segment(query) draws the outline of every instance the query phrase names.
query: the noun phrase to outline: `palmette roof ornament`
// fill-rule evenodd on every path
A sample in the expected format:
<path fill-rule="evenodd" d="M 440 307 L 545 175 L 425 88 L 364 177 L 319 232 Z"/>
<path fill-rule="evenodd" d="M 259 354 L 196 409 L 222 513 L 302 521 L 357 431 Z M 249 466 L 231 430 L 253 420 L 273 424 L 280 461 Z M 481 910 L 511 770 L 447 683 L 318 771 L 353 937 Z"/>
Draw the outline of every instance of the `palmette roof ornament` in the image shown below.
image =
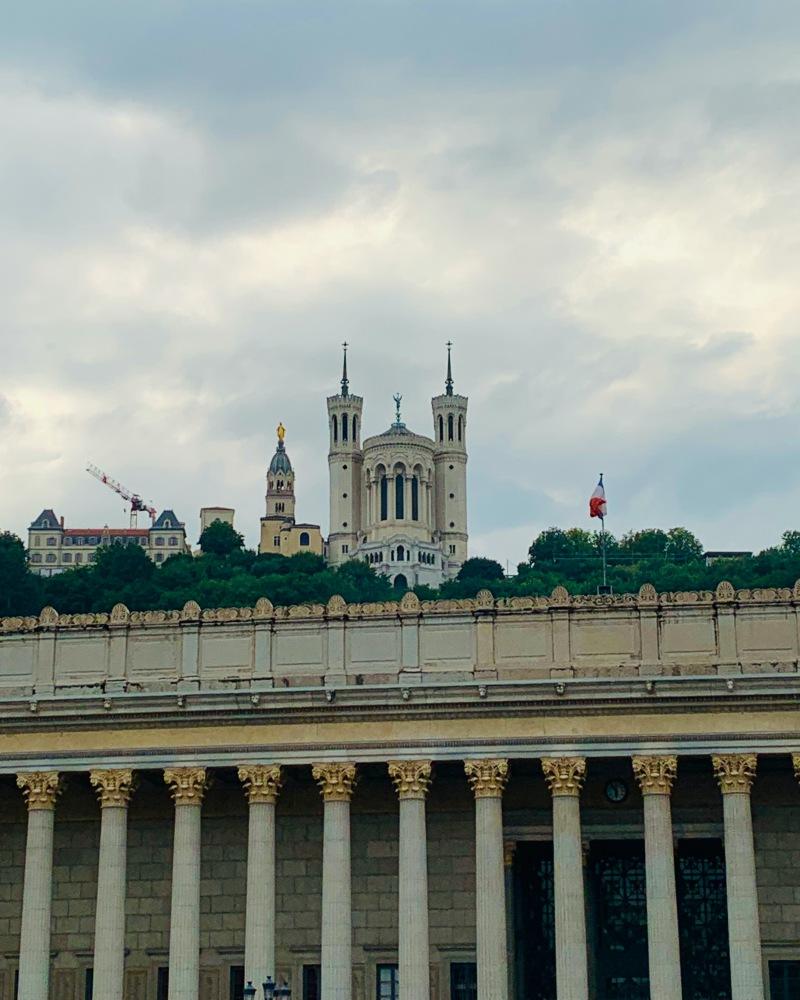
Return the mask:
<path fill-rule="evenodd" d="M 202 613 L 200 606 L 195 600 L 189 600 L 184 605 L 180 613 L 180 620 L 183 622 L 192 622 L 199 621 Z"/>
<path fill-rule="evenodd" d="M 501 797 L 509 777 L 509 764 L 508 759 L 481 759 L 465 761 L 464 767 L 467 778 L 474 794 L 475 798 L 492 798 Z"/>
<path fill-rule="evenodd" d="M 728 603 L 733 602 L 736 598 L 736 592 L 732 584 L 728 581 L 721 581 L 717 586 L 715 590 L 715 598 L 718 603 Z"/>
<path fill-rule="evenodd" d="M 121 626 L 128 625 L 130 621 L 130 612 L 126 605 L 122 603 L 118 603 L 113 606 L 109 616 L 109 625 L 116 626 Z"/>
<path fill-rule="evenodd" d="M 712 755 L 712 763 L 716 779 L 723 794 L 732 793 L 749 793 L 756 776 L 757 754 L 728 754 L 726 755 Z"/>

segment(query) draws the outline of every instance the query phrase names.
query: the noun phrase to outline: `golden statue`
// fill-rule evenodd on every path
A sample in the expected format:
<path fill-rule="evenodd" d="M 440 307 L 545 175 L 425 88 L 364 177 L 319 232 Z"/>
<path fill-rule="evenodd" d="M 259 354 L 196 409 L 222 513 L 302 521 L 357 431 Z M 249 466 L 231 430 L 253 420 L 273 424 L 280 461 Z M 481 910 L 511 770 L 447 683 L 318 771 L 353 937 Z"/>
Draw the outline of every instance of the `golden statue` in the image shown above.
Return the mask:
<path fill-rule="evenodd" d="M 277 436 L 280 443 L 284 442 L 285 435 L 286 433 L 286 429 L 282 422 L 279 422 L 277 429 Z"/>

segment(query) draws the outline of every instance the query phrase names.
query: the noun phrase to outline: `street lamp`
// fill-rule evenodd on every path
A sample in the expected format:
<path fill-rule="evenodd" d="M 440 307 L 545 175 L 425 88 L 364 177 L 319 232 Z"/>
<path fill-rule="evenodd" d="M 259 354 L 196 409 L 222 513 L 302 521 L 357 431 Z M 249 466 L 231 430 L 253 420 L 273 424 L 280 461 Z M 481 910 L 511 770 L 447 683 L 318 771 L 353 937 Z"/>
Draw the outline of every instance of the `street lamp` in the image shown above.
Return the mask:
<path fill-rule="evenodd" d="M 244 1000 L 255 1000 L 257 991 L 252 982 L 248 981 L 243 990 L 243 996 Z"/>
<path fill-rule="evenodd" d="M 275 984 L 271 977 L 268 977 L 266 981 L 263 984 L 264 996 L 265 1000 L 274 1000 L 275 994 Z"/>
<path fill-rule="evenodd" d="M 286 980 L 284 980 L 283 985 L 275 990 L 275 1000 L 278 1000 L 278 998 L 286 998 L 286 1000 L 290 1000 L 292 991 L 288 984 Z"/>

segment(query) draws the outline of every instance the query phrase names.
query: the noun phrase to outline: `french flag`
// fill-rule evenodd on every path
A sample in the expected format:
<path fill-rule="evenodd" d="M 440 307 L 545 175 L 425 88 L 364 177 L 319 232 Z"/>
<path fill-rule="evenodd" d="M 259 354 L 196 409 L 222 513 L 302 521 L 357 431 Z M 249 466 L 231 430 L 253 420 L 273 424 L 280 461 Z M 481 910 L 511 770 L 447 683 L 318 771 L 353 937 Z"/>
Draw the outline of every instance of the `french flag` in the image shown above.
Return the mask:
<path fill-rule="evenodd" d="M 589 501 L 589 509 L 590 517 L 598 517 L 603 521 L 606 515 L 607 511 L 606 497 L 603 482 L 603 474 L 601 474 L 598 484 Z"/>

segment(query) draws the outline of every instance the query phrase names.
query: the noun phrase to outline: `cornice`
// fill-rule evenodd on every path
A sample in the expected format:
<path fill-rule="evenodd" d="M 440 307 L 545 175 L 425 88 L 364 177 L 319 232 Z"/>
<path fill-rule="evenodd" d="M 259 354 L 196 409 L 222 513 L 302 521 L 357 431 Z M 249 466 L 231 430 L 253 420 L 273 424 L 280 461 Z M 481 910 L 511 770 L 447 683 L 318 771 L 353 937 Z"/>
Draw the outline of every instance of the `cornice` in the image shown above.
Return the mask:
<path fill-rule="evenodd" d="M 776 606 L 796 608 L 800 603 L 800 583 L 799 579 L 792 588 L 763 588 L 735 590 L 727 581 L 721 582 L 714 591 L 697 591 L 657 593 L 651 584 L 644 584 L 636 594 L 602 595 L 570 595 L 563 586 L 556 587 L 550 596 L 495 598 L 489 590 L 481 590 L 475 598 L 422 601 L 411 592 L 400 601 L 348 603 L 339 595 L 333 595 L 326 605 L 312 603 L 288 606 L 275 606 L 266 598 L 259 599 L 253 607 L 201 609 L 195 601 L 190 601 L 180 610 L 130 611 L 124 604 L 118 604 L 109 612 L 70 614 L 60 614 L 52 607 L 44 607 L 38 616 L 17 616 L 0 618 L 0 637 L 32 633 L 103 629 L 168 628 L 189 624 L 218 625 L 249 623 L 269 625 L 294 621 L 325 621 L 329 618 L 358 620 L 367 619 L 392 619 L 410 612 L 434 616 L 493 612 L 498 615 L 546 613 L 553 610 L 571 610 L 587 612 L 662 610 L 681 608 L 732 608 L 746 606 Z"/>

